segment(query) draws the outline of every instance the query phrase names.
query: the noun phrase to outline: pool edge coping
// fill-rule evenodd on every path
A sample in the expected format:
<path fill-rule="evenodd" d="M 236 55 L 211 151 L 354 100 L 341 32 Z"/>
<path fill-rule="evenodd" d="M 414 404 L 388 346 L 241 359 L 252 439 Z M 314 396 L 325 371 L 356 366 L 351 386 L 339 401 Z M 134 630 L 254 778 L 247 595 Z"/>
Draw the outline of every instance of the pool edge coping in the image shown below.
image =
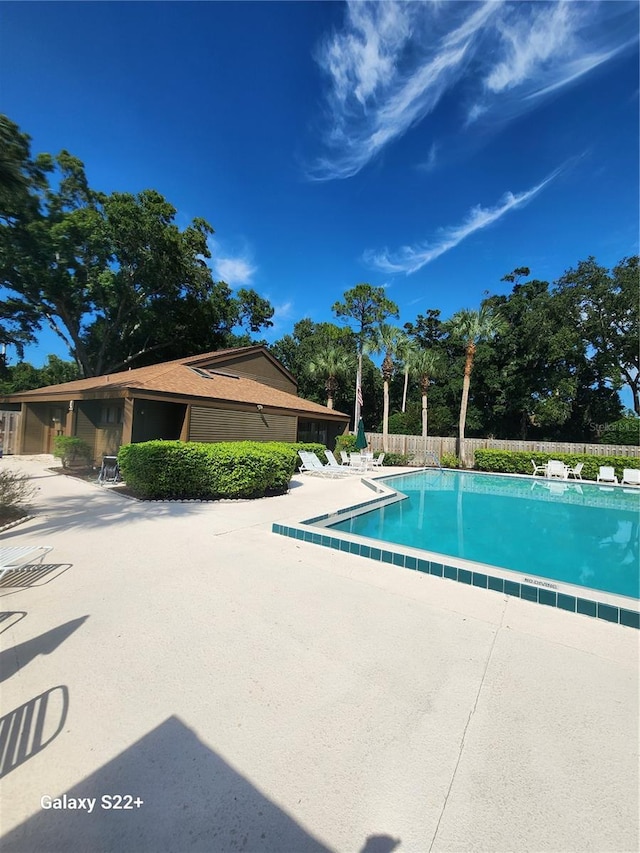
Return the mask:
<path fill-rule="evenodd" d="M 366 476 L 361 478 L 361 483 L 376 493 L 375 497 L 298 522 L 272 523 L 272 533 L 384 563 L 499 593 L 534 603 L 632 628 L 640 629 L 640 601 L 624 596 L 561 582 L 556 582 L 532 573 L 528 575 L 502 568 L 392 543 L 385 547 L 377 540 L 341 531 L 331 530 L 330 536 L 324 532 L 328 523 L 333 523 L 343 515 L 355 515 L 407 498 L 402 492 L 377 481 L 406 475 L 407 472 L 392 474 L 382 474 L 374 479 Z"/>

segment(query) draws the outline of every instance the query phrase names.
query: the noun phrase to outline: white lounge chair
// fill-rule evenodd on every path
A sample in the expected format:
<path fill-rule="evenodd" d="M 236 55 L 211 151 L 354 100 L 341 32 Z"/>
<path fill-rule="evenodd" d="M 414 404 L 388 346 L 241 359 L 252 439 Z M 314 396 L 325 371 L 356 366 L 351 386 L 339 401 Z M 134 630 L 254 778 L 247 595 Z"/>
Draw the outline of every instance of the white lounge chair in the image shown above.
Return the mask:
<path fill-rule="evenodd" d="M 568 477 L 573 477 L 575 479 L 583 480 L 581 472 L 584 466 L 584 462 L 580 462 L 573 467 L 575 468 L 569 469 L 568 473 Z"/>
<path fill-rule="evenodd" d="M 341 468 L 341 463 L 338 462 L 334 455 L 332 451 L 327 449 L 324 451 L 329 465 L 333 467 Z"/>
<path fill-rule="evenodd" d="M 342 465 L 348 466 L 350 461 L 348 453 L 345 451 L 340 451 L 341 461 L 342 459 Z"/>
<path fill-rule="evenodd" d="M 343 476 L 349 474 L 348 470 L 341 466 L 323 465 L 315 453 L 304 451 L 297 451 L 302 461 L 299 471 L 313 474 L 317 474 L 325 476 Z"/>
<path fill-rule="evenodd" d="M 546 476 L 549 478 L 554 478 L 566 480 L 568 477 L 569 468 L 562 462 L 558 460 L 549 460 L 546 467 Z"/>
<path fill-rule="evenodd" d="M 20 546 L 4 547 L 0 548 L 0 580 L 6 572 L 20 570 L 31 564 L 38 558 L 41 563 L 46 554 L 52 550 L 53 546 Z M 35 556 L 39 554 L 39 558 Z"/>
<path fill-rule="evenodd" d="M 626 468 L 623 470 L 623 474 L 621 482 L 623 484 L 635 486 L 640 486 L 640 469 L 630 469 Z"/>
<path fill-rule="evenodd" d="M 378 454 L 378 457 L 373 459 L 372 462 L 372 466 L 375 467 L 381 467 L 385 456 L 385 452 Z"/>
<path fill-rule="evenodd" d="M 597 475 L 596 482 L 599 482 L 613 484 L 618 484 L 618 480 L 613 467 L 611 466 L 600 466 L 599 471 Z"/>
<path fill-rule="evenodd" d="M 535 475 L 539 474 L 543 476 L 546 476 L 546 465 L 537 465 L 533 459 L 530 459 L 531 463 L 533 467 L 533 472 L 532 476 L 537 476 Z"/>

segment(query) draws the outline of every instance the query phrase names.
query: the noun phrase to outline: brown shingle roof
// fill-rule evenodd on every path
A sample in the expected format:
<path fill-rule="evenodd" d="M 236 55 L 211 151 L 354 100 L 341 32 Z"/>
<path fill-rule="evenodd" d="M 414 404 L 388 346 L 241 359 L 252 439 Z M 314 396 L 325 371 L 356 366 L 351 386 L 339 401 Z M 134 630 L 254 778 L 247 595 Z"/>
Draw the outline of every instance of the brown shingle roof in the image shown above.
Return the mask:
<path fill-rule="evenodd" d="M 261 346 L 222 350 L 97 377 L 74 381 L 10 395 L 4 399 L 16 402 L 41 400 L 64 397 L 70 399 L 74 397 L 89 399 L 95 394 L 106 398 L 127 391 L 135 396 L 135 391 L 215 401 L 235 402 L 287 409 L 299 412 L 343 419 L 349 416 L 250 378 L 228 376 L 211 372 L 205 377 L 192 368 L 200 364 L 215 362 L 220 356 L 251 351 L 267 351 Z M 291 375 L 282 367 L 286 375 Z"/>

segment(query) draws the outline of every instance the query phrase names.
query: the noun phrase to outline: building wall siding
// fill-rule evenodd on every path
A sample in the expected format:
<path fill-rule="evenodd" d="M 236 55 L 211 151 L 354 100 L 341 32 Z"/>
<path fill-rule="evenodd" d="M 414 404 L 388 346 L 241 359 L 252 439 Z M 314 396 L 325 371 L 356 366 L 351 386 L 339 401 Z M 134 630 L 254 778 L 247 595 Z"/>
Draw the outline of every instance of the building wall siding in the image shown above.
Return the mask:
<path fill-rule="evenodd" d="M 210 366 L 212 370 L 218 369 L 229 372 L 244 378 L 251 379 L 287 392 L 297 395 L 297 386 L 269 360 L 263 354 L 257 353 L 256 354 L 240 355 L 231 356 L 227 359 L 221 360 Z"/>
<path fill-rule="evenodd" d="M 76 404 L 75 436 L 86 442 L 92 450 L 92 455 L 95 461 L 96 454 L 97 422 L 99 411 L 99 403 L 91 401 L 83 401 Z"/>
<path fill-rule="evenodd" d="M 260 441 L 280 441 L 295 442 L 297 431 L 297 417 L 287 415 L 192 406 L 188 440 L 205 442 L 251 440 Z"/>
<path fill-rule="evenodd" d="M 46 438 L 47 414 L 48 408 L 46 404 L 28 404 L 25 408 L 25 423 L 24 440 L 22 452 L 26 454 L 38 454 L 46 452 Z"/>

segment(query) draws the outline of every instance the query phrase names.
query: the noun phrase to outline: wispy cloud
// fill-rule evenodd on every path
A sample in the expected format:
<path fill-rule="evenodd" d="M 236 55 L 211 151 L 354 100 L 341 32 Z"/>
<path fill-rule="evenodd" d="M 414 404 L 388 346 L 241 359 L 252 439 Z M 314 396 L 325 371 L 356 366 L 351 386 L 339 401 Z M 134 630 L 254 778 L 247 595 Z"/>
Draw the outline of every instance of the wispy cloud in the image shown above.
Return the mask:
<path fill-rule="evenodd" d="M 586 3 L 562 0 L 550 3 L 489 1 L 475 3 L 364 2 L 348 0 L 343 27 L 320 44 L 316 58 L 328 81 L 324 141 L 325 152 L 308 171 L 310 179 L 323 180 L 352 177 L 389 145 L 432 113 L 445 95 L 455 91 L 465 100 L 461 125 L 513 115 L 532 108 L 536 100 L 575 81 L 612 58 L 638 39 L 627 34 L 638 30 L 629 17 L 635 4 Z"/>
<path fill-rule="evenodd" d="M 433 240 L 409 246 L 404 246 L 395 252 L 384 251 L 380 252 L 366 251 L 363 258 L 367 264 L 383 272 L 411 274 L 455 247 L 470 235 L 495 223 L 510 211 L 525 205 L 557 177 L 562 169 L 557 169 L 538 184 L 530 189 L 518 194 L 507 192 L 495 207 L 485 208 L 479 205 L 473 207 L 461 224 L 441 229 Z"/>
<path fill-rule="evenodd" d="M 231 255 L 225 251 L 217 239 L 209 238 L 208 243 L 212 257 L 209 263 L 217 279 L 221 280 L 234 287 L 250 284 L 257 269 L 252 260 L 250 251 L 246 248 L 243 252 Z"/>
<path fill-rule="evenodd" d="M 355 174 L 390 142 L 400 136 L 435 108 L 442 96 L 460 76 L 467 62 L 474 34 L 500 7 L 502 0 L 489 0 L 475 7 L 474 13 L 459 25 L 448 30 L 425 50 L 420 47 L 428 29 L 437 23 L 440 13 L 440 4 L 393 2 L 370 3 L 349 1 L 347 5 L 345 28 L 322 45 L 317 60 L 329 77 L 328 118 L 331 128 L 325 139 L 331 155 L 319 159 L 309 173 L 309 177 L 321 180 L 350 177 Z"/>
<path fill-rule="evenodd" d="M 437 162 L 438 146 L 436 143 L 432 143 L 429 149 L 426 160 L 418 164 L 417 168 L 422 171 L 429 172 L 433 171 L 436 167 Z"/>
<path fill-rule="evenodd" d="M 219 258 L 214 260 L 214 265 L 216 273 L 220 279 L 233 286 L 242 285 L 250 283 L 257 268 L 242 258 L 238 257 L 236 258 Z"/>

